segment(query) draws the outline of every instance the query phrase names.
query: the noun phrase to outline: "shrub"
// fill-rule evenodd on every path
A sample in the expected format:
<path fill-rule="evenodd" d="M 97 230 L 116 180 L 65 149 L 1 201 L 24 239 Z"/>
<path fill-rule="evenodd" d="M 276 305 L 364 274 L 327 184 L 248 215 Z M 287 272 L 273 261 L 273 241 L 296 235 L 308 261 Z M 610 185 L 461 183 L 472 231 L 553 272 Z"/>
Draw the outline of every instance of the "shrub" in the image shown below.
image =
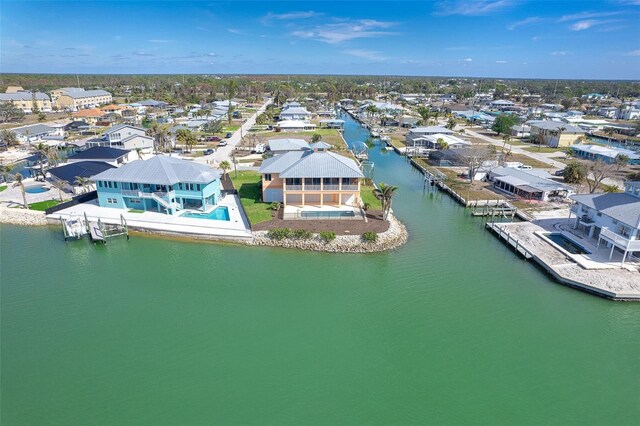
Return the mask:
<path fill-rule="evenodd" d="M 274 211 L 278 211 L 279 210 L 281 205 L 280 204 L 279 202 L 272 202 L 270 205 L 270 209 Z"/>
<path fill-rule="evenodd" d="M 370 207 L 370 203 L 366 202 L 364 203 L 363 204 L 363 208 L 366 212 Z"/>
<path fill-rule="evenodd" d="M 332 241 L 336 238 L 336 236 L 335 232 L 329 231 L 323 231 L 319 233 L 319 235 L 320 239 L 324 241 L 326 243 L 328 243 Z"/>
<path fill-rule="evenodd" d="M 312 233 L 309 231 L 302 229 L 295 229 L 290 233 L 289 238 L 296 239 L 309 239 L 312 237 Z"/>
<path fill-rule="evenodd" d="M 269 230 L 267 234 L 267 235 L 270 239 L 277 240 L 282 240 L 290 237 L 292 231 L 288 228 L 274 228 L 276 229 Z"/>
<path fill-rule="evenodd" d="M 372 243 L 376 241 L 377 241 L 378 234 L 372 231 L 369 231 L 362 234 L 362 240 L 367 243 Z"/>

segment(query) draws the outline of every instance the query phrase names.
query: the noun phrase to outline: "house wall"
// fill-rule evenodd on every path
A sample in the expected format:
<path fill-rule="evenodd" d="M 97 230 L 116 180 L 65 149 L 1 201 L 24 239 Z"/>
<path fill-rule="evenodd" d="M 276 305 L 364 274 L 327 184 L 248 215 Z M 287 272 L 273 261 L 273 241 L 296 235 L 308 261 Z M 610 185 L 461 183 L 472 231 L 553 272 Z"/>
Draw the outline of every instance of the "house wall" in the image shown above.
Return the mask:
<path fill-rule="evenodd" d="M 625 236 L 625 238 L 632 239 L 640 239 L 640 231 L 629 224 L 625 224 L 614 219 L 607 215 L 580 203 L 576 203 L 572 208 L 577 217 L 573 226 L 576 228 L 580 227 L 579 221 L 585 216 L 594 222 L 594 225 L 589 232 L 589 237 L 596 237 L 598 231 L 594 228 L 601 228 L 605 227 L 612 231 L 622 235 L 623 228 L 627 229 L 629 236 Z"/>
<path fill-rule="evenodd" d="M 17 108 L 21 109 L 24 113 L 32 113 L 33 111 L 34 103 L 32 99 L 26 100 L 4 100 L 0 101 L 0 103 L 8 104 L 11 103 Z M 39 111 L 48 112 L 52 111 L 52 105 L 49 99 L 44 100 L 39 99 L 35 102 Z"/>
<path fill-rule="evenodd" d="M 74 98 L 66 94 L 60 94 L 57 98 L 55 102 L 56 106 L 61 109 L 83 109 L 92 107 L 96 105 L 100 105 L 105 104 L 112 102 L 112 95 L 97 96 L 93 96 L 82 98 Z"/>

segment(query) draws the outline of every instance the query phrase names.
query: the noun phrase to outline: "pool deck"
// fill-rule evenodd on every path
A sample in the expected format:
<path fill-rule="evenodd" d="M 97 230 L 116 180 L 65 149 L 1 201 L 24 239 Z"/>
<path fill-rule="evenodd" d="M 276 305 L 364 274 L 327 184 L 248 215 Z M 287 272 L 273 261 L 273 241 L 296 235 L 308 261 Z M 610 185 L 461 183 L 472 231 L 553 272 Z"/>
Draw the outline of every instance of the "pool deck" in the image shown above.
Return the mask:
<path fill-rule="evenodd" d="M 248 221 L 241 208 L 239 198 L 234 195 L 227 195 L 220 201 L 219 206 L 224 206 L 228 208 L 230 221 L 193 218 L 187 218 L 149 211 L 141 213 L 131 212 L 127 209 L 120 209 L 100 207 L 95 200 L 91 202 L 80 204 L 54 213 L 47 216 L 48 220 L 53 223 L 59 223 L 60 217 L 67 218 L 74 216 L 87 217 L 91 222 L 99 219 L 106 224 L 120 224 L 121 214 L 125 219 L 130 230 L 175 235 L 201 236 L 206 238 L 228 240 L 250 240 L 252 235 Z"/>
<path fill-rule="evenodd" d="M 499 223 L 488 223 L 487 227 L 528 259 L 532 259 L 561 283 L 597 295 L 614 300 L 640 301 L 640 263 L 628 261 L 621 265 L 622 254 L 615 252 L 613 258 L 609 260 L 610 249 L 603 247 L 599 248 L 573 230 L 572 230 L 566 218 L 547 219 L 534 222 Z M 541 234 L 550 232 L 562 233 L 588 250 L 591 254 L 571 254 L 549 243 Z"/>

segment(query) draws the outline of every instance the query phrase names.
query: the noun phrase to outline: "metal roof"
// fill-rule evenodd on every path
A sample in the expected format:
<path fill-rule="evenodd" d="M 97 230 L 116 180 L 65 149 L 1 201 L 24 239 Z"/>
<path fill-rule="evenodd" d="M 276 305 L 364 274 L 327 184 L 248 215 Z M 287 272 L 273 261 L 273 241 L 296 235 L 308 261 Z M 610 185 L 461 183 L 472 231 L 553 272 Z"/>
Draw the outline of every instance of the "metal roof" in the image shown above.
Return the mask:
<path fill-rule="evenodd" d="M 586 133 L 583 129 L 564 122 L 554 121 L 529 121 L 524 124 L 529 124 L 532 128 L 534 127 L 545 130 L 558 130 L 563 128 L 562 133 Z"/>
<path fill-rule="evenodd" d="M 124 128 L 129 128 L 137 130 L 144 132 L 146 132 L 144 128 L 123 124 L 119 124 L 111 127 L 104 132 L 105 136 L 112 133 L 123 129 Z"/>
<path fill-rule="evenodd" d="M 54 128 L 43 124 L 35 124 L 33 125 L 27 126 L 11 129 L 13 132 L 22 135 L 27 136 L 37 136 L 50 133 L 56 130 Z"/>
<path fill-rule="evenodd" d="M 306 149 L 310 148 L 308 142 L 302 139 L 288 139 L 272 139 L 268 141 L 268 146 L 271 151 L 290 151 Z"/>
<path fill-rule="evenodd" d="M 357 163 L 351 159 L 331 152 L 325 151 L 316 152 L 312 151 L 292 151 L 287 153 L 273 157 L 264 161 L 260 169 L 260 173 L 279 173 L 280 177 L 285 178 L 337 178 L 341 177 L 348 178 L 360 178 L 364 177 Z"/>
<path fill-rule="evenodd" d="M 63 180 L 73 184 L 77 177 L 92 178 L 98 174 L 116 168 L 112 165 L 101 161 L 82 161 L 80 162 L 76 162 L 49 169 L 48 173 L 60 180 Z"/>
<path fill-rule="evenodd" d="M 419 133 L 430 134 L 438 134 L 436 133 L 445 134 L 451 134 L 454 132 L 453 131 L 444 127 L 438 126 L 429 126 L 425 127 L 417 127 L 410 129 L 410 133 L 414 133 L 415 134 Z"/>
<path fill-rule="evenodd" d="M 0 93 L 0 101 L 26 101 L 33 100 L 33 96 L 34 96 L 33 92 L 23 91 L 24 92 L 8 93 Z M 37 100 L 49 100 L 49 96 L 44 93 L 40 92 L 36 92 L 35 96 Z"/>
<path fill-rule="evenodd" d="M 607 193 L 605 194 L 578 194 L 570 196 L 571 199 L 586 206 L 594 209 L 614 219 L 624 223 L 637 229 L 640 218 L 640 198 L 634 196 L 627 193 Z"/>
<path fill-rule="evenodd" d="M 86 98 L 90 97 L 103 96 L 111 96 L 111 93 L 104 90 L 87 90 L 76 88 L 68 88 L 59 90 L 63 90 L 63 94 L 70 97 L 74 99 Z"/>
<path fill-rule="evenodd" d="M 536 189 L 542 191 L 567 190 L 565 191 L 574 190 L 571 187 L 555 181 L 538 176 L 529 172 L 508 167 L 497 167 L 490 170 L 490 173 L 493 178 L 515 186 L 525 185 Z"/>
<path fill-rule="evenodd" d="M 107 159 L 114 160 L 127 155 L 130 151 L 110 147 L 102 146 L 96 146 L 83 151 L 81 151 L 69 157 L 69 159 L 73 160 L 77 160 L 81 159 L 86 160 L 102 160 Z"/>
<path fill-rule="evenodd" d="M 310 145 L 311 149 L 316 150 L 322 150 L 331 149 L 332 147 L 333 146 L 323 141 L 319 141 Z"/>
<path fill-rule="evenodd" d="M 137 160 L 122 166 L 117 169 L 108 170 L 96 176 L 95 179 L 122 182 L 129 182 L 147 184 L 173 185 L 180 182 L 199 183 L 207 184 L 219 178 L 221 174 L 216 170 L 212 169 L 207 165 L 194 162 L 166 156 L 155 156 L 146 160 Z"/>

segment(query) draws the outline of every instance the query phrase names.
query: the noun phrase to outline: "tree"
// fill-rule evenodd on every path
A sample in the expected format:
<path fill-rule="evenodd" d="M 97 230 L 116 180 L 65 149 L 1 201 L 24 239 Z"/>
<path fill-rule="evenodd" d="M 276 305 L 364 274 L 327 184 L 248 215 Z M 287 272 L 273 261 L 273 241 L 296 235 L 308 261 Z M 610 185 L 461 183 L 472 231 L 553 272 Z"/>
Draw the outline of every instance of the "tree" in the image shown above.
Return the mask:
<path fill-rule="evenodd" d="M 11 187 L 20 187 L 23 199 L 23 205 L 25 209 L 29 209 L 29 206 L 27 200 L 25 188 L 23 181 L 23 177 L 21 173 L 16 173 L 14 177 L 14 182 Z"/>
<path fill-rule="evenodd" d="M 226 175 L 228 179 L 228 172 L 231 168 L 231 164 L 226 160 L 224 160 L 219 163 L 219 167 L 223 172 L 223 176 Z"/>
<path fill-rule="evenodd" d="M 437 148 L 437 149 L 441 150 L 445 150 L 448 149 L 448 143 L 442 138 L 438 138 L 436 142 Z"/>
<path fill-rule="evenodd" d="M 506 144 L 510 142 L 511 138 L 512 137 L 508 134 L 505 134 L 502 139 L 503 139 L 502 153 L 504 153 L 504 150 L 506 146 Z"/>
<path fill-rule="evenodd" d="M 495 146 L 491 145 L 481 145 L 475 144 L 466 150 L 464 157 L 464 162 L 468 169 L 470 182 L 474 182 L 476 173 L 485 162 L 495 157 Z"/>
<path fill-rule="evenodd" d="M 38 120 L 39 122 L 43 122 L 46 121 L 46 114 L 42 112 L 38 113 Z"/>
<path fill-rule="evenodd" d="M 450 117 L 446 125 L 446 128 L 453 130 L 455 127 L 457 123 L 455 119 L 456 118 Z"/>
<path fill-rule="evenodd" d="M 568 163 L 564 170 L 563 175 L 564 181 L 568 183 L 575 184 L 579 184 L 583 183 L 586 178 L 587 174 L 587 169 L 583 163 L 574 160 Z"/>
<path fill-rule="evenodd" d="M 0 103 L 0 122 L 4 123 L 7 122 L 11 122 L 20 121 L 24 118 L 25 114 L 23 110 L 17 107 L 11 102 L 7 103 Z"/>
<path fill-rule="evenodd" d="M 39 143 L 36 148 L 36 154 L 39 158 L 38 162 L 39 164 L 39 172 L 43 179 L 46 179 L 46 171 L 49 167 L 57 165 L 60 159 L 58 153 L 56 149 L 42 143 Z M 45 162 L 49 163 L 47 169 L 45 169 Z"/>
<path fill-rule="evenodd" d="M 604 179 L 606 179 L 612 176 L 614 172 L 619 166 L 615 163 L 607 163 L 599 158 L 598 160 L 592 161 L 587 167 L 588 174 L 586 179 L 589 189 L 590 193 L 594 193 L 598 188 Z"/>
<path fill-rule="evenodd" d="M 498 135 L 503 134 L 511 134 L 511 127 L 518 124 L 519 120 L 517 116 L 508 114 L 500 114 L 495 120 L 492 126 L 492 130 L 498 134 Z"/>
<path fill-rule="evenodd" d="M 82 188 L 82 193 L 86 193 L 90 191 L 90 187 L 93 182 L 90 178 L 81 177 L 76 175 L 74 183 Z"/>
<path fill-rule="evenodd" d="M 194 134 L 190 130 L 184 129 L 179 129 L 176 136 L 177 141 L 185 147 L 185 152 L 189 152 L 196 143 L 196 138 Z"/>
<path fill-rule="evenodd" d="M 5 129 L 0 132 L 0 141 L 5 145 L 8 147 L 16 146 L 20 144 L 16 135 L 13 131 L 6 129 Z"/>
<path fill-rule="evenodd" d="M 135 148 L 135 151 L 138 157 L 138 159 L 142 160 L 143 154 L 143 149 L 141 148 Z"/>
<path fill-rule="evenodd" d="M 422 122 L 425 126 L 428 122 L 431 116 L 431 112 L 430 108 L 424 107 L 420 107 L 416 110 L 420 116 L 422 120 Z"/>
<path fill-rule="evenodd" d="M 377 188 L 373 189 L 373 194 L 377 199 L 381 201 L 383 214 L 383 220 L 387 220 L 389 212 L 391 208 L 392 203 L 392 199 L 398 189 L 398 187 L 390 185 L 386 185 L 385 183 L 380 183 Z"/>
<path fill-rule="evenodd" d="M 610 146 L 611 142 L 611 136 L 616 133 L 616 130 L 613 128 L 609 127 L 604 130 L 604 132 L 608 138 L 608 143 Z"/>
<path fill-rule="evenodd" d="M 573 147 L 569 146 L 564 148 L 566 149 L 563 150 L 567 159 L 568 158 L 574 157 L 576 152 L 575 151 Z"/>
<path fill-rule="evenodd" d="M 203 125 L 203 131 L 206 133 L 217 133 L 221 132 L 223 128 L 223 123 L 219 120 L 212 120 Z"/>
<path fill-rule="evenodd" d="M 322 135 L 318 134 L 319 133 L 314 133 L 312 136 L 311 142 L 314 143 L 316 143 L 322 140 Z"/>
<path fill-rule="evenodd" d="M 64 180 L 56 180 L 53 182 L 53 186 L 57 189 L 58 189 L 59 193 L 60 202 L 63 202 L 63 195 L 67 185 L 68 185 L 68 182 Z"/>
<path fill-rule="evenodd" d="M 166 152 L 169 145 L 169 134 L 168 130 L 164 127 L 159 125 L 158 123 L 154 122 L 151 126 L 146 133 L 154 139 L 154 152 Z"/>
<path fill-rule="evenodd" d="M 629 164 L 630 158 L 630 157 L 624 154 L 618 154 L 615 159 L 615 163 L 618 167 L 618 169 L 624 167 Z"/>

